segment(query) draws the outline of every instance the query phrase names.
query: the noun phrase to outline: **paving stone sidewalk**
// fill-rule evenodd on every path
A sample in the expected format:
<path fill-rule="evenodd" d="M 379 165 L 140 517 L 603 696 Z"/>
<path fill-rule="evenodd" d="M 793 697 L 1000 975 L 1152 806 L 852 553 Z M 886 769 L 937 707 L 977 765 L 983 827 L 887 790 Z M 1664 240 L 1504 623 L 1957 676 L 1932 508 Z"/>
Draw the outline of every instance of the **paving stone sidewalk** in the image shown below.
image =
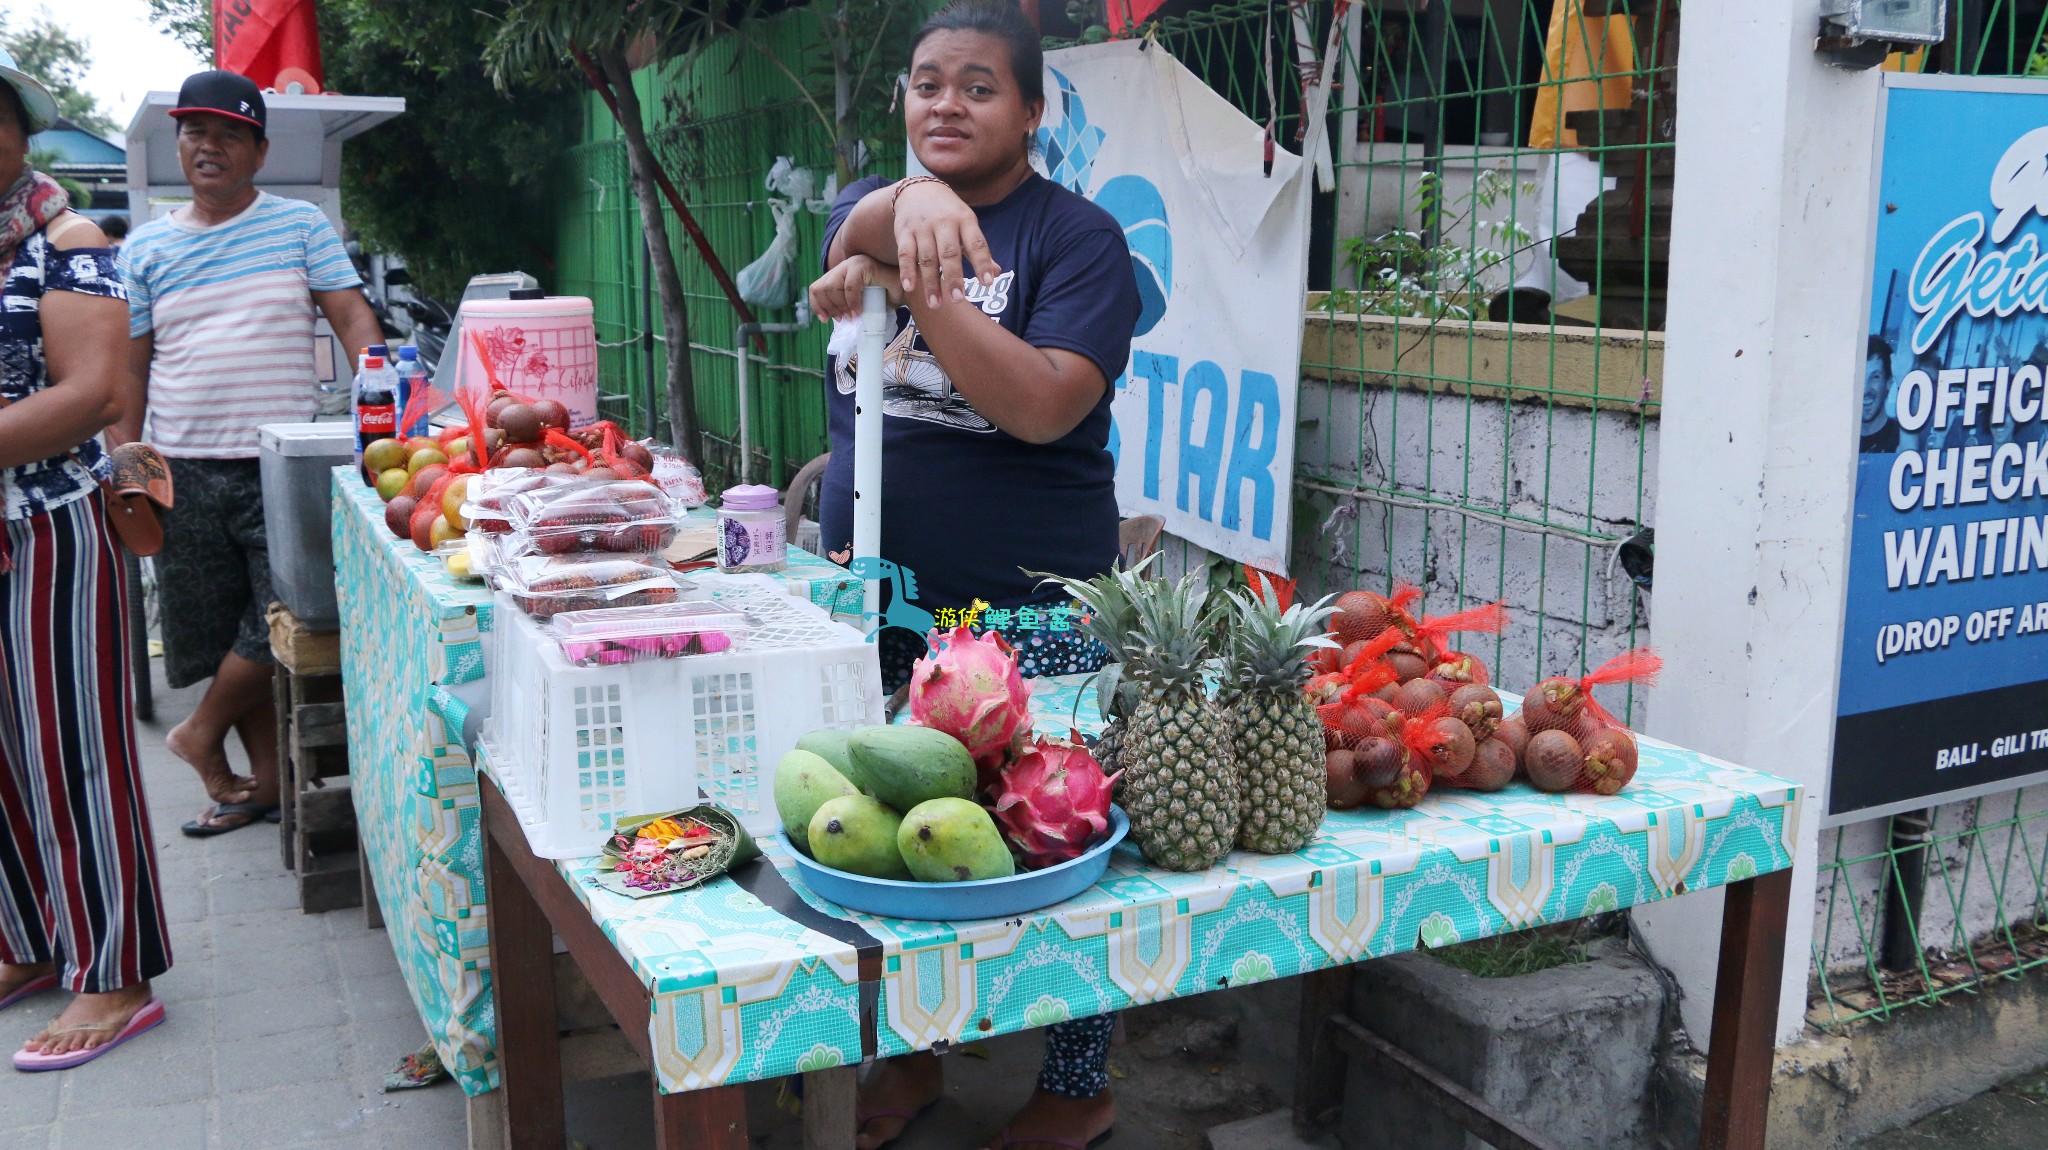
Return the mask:
<path fill-rule="evenodd" d="M 174 968 L 154 985 L 170 1016 L 163 1026 L 79 1069 L 31 1075 L 0 1065 L 0 1150 L 98 1150 L 133 1146 L 161 1150 L 266 1150 L 289 1147 L 377 1150 L 467 1150 L 467 1101 L 453 1083 L 385 1095 L 378 1087 L 397 1060 L 426 1041 L 385 932 L 367 928 L 359 908 L 309 916 L 298 910 L 296 883 L 280 862 L 278 829 L 266 823 L 209 839 L 187 839 L 177 828 L 205 807 L 203 792 L 191 770 L 166 751 L 162 736 L 197 703 L 201 689 L 169 691 L 155 659 L 157 721 L 137 728 L 174 950 Z M 1240 1118 L 1275 1104 L 1238 1069 L 1230 1035 L 1168 1003 L 1130 1012 L 1132 1043 L 1111 1054 L 1123 1116 L 1116 1142 L 1126 1150 L 1198 1150 L 1208 1125 Z M 1030 1092 L 1039 1065 L 1040 1036 L 1021 1033 L 982 1044 L 976 1055 L 949 1058 L 947 1099 L 905 1133 L 898 1150 L 967 1150 L 988 1140 Z M 640 1150 L 653 1144 L 649 1080 L 644 1073 L 565 1087 L 570 1137 L 585 1150 Z M 776 1101 L 778 1083 L 758 1083 L 747 1089 L 751 1128 L 763 1150 L 799 1150 L 800 1122 Z M 0 1049 L 13 1050 L 64 1005 L 60 993 L 36 997 L 0 1013 Z"/>
<path fill-rule="evenodd" d="M 1913 1124 L 1862 1142 L 1856 1150 L 2037 1150 L 2048 1145 L 2048 1067 L 2009 1080 L 1980 1095 L 1930 1115 Z"/>
<path fill-rule="evenodd" d="M 278 828 L 265 823 L 206 840 L 185 838 L 177 828 L 205 807 L 204 794 L 191 770 L 164 749 L 163 734 L 195 706 L 200 689 L 172 692 L 163 685 L 155 659 L 157 723 L 138 727 L 149 809 L 159 853 L 175 966 L 154 988 L 169 1010 L 166 1024 L 80 1069 L 30 1075 L 0 1065 L 0 1146 L 10 1150 L 144 1146 L 157 1150 L 255 1150 L 266 1147 L 386 1147 L 431 1150 L 466 1146 L 465 1098 L 452 1084 L 390 1095 L 377 1089 L 390 1065 L 425 1039 L 384 932 L 367 929 L 359 909 L 307 916 L 298 909 L 295 882 L 280 864 Z M 0 1014 L 0 1047 L 12 1051 L 63 1005 L 62 993 L 29 999 Z"/>

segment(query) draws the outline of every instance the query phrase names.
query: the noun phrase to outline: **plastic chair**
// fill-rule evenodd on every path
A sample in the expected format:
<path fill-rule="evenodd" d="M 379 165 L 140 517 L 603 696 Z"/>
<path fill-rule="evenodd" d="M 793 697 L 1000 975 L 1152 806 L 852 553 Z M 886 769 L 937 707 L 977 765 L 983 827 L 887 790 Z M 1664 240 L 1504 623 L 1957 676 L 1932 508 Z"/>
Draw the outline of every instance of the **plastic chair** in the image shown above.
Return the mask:
<path fill-rule="evenodd" d="M 1121 520 L 1119 530 L 1120 550 L 1119 563 L 1127 571 L 1159 550 L 1159 541 L 1164 525 L 1163 517 L 1156 515 L 1142 515 Z"/>
<path fill-rule="evenodd" d="M 831 458 L 831 453 L 827 452 L 812 459 L 799 470 L 783 493 L 782 502 L 785 512 L 785 540 L 795 542 L 811 487 L 819 482 Z"/>

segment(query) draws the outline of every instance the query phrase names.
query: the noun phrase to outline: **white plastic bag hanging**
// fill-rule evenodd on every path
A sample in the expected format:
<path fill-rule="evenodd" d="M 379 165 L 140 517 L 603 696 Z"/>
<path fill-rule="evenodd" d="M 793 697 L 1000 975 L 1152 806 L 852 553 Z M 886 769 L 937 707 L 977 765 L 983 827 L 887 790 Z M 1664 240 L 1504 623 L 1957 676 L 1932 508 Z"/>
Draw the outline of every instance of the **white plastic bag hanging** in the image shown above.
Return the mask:
<path fill-rule="evenodd" d="M 791 157 L 779 155 L 764 183 L 771 194 L 800 203 L 811 199 L 816 193 L 817 175 L 810 169 L 796 166 Z"/>
<path fill-rule="evenodd" d="M 768 249 L 760 257 L 736 273 L 735 281 L 740 297 L 750 304 L 765 308 L 787 307 L 795 297 L 794 259 L 797 245 L 797 237 L 794 222 L 795 205 L 778 199 L 769 202 L 775 220 L 776 234 Z"/>
<path fill-rule="evenodd" d="M 742 299 L 759 307 L 776 309 L 788 306 L 798 295 L 794 264 L 797 246 L 794 216 L 800 206 L 809 206 L 816 212 L 817 175 L 811 169 L 798 167 L 789 156 L 779 156 L 764 181 L 770 196 L 768 203 L 776 225 L 775 237 L 766 252 L 735 275 L 736 287 Z"/>

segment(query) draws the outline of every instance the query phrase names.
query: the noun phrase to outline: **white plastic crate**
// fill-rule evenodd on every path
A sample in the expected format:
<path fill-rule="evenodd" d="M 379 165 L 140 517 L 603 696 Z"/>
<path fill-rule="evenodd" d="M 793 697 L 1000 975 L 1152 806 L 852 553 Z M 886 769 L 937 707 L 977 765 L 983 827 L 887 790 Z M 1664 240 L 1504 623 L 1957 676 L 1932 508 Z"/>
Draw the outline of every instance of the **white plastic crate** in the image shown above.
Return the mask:
<path fill-rule="evenodd" d="M 490 763 L 538 856 L 559 859 L 592 855 L 620 816 L 715 802 L 734 812 L 756 836 L 780 831 L 772 796 L 774 765 L 806 732 L 882 722 L 883 700 L 875 645 L 819 608 L 783 594 L 775 580 L 761 576 L 692 576 L 711 598 L 748 612 L 756 626 L 743 644 L 729 652 L 598 667 L 574 667 L 562 656 L 553 632 L 498 593 L 489 663 L 493 707 L 481 733 Z"/>

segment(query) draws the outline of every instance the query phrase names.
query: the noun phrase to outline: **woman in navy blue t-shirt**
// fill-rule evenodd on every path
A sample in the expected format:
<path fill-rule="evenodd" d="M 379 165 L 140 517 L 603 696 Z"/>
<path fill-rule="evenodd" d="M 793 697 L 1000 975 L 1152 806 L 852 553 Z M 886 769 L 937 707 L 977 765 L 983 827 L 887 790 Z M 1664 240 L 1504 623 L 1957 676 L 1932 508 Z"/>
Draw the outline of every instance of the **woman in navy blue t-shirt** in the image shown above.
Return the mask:
<path fill-rule="evenodd" d="M 1111 384 L 1124 368 L 1141 304 L 1122 229 L 1108 212 L 1032 171 L 1029 154 L 1044 105 L 1039 37 L 1011 0 L 957 0 L 925 22 L 914 45 L 904 115 L 910 145 L 927 174 L 893 182 L 871 177 L 849 186 L 835 204 L 826 233 L 823 276 L 810 288 L 814 311 L 832 320 L 857 318 L 867 284 L 886 285 L 900 305 L 884 368 L 882 557 L 913 573 L 926 611 L 986 606 L 1002 617 L 1026 675 L 1092 670 L 1103 661 L 1102 649 L 1070 629 L 1057 629 L 1059 596 L 1023 573 L 1027 568 L 1089 578 L 1109 570 L 1118 554 L 1118 524 L 1109 441 Z M 1113 1014 L 1050 1026 L 1038 1090 L 990 1146 L 1042 1150 L 1083 1147 L 1105 1136 L 1116 1116 L 1108 1090 L 1107 1055 Z M 861 1087 L 859 1147 L 869 1150 L 891 1141 L 944 1090 L 939 1060 L 924 1053 L 881 1062 Z M 843 556 L 852 543 L 853 356 L 834 362 L 829 393 L 832 457 L 821 494 L 825 549 Z M 924 637 L 886 628 L 879 637 L 885 686 L 894 691 L 924 650 Z"/>
<path fill-rule="evenodd" d="M 905 109 L 910 144 L 929 174 L 892 182 L 870 176 L 843 191 L 827 224 L 823 277 L 810 289 L 815 309 L 824 318 L 857 318 L 864 285 L 883 282 L 902 300 L 884 367 L 884 459 L 881 557 L 913 572 L 924 610 L 993 608 L 1031 675 L 1087 669 L 1091 645 L 1037 609 L 1038 627 L 1015 627 L 1018 607 L 1052 607 L 1060 598 L 1023 572 L 1028 569 L 1086 578 L 1108 571 L 1118 554 L 1118 519 L 1109 442 L 1112 382 L 1124 369 L 1141 303 L 1121 227 L 1107 211 L 1032 171 L 1029 151 L 1043 105 L 1038 39 L 1012 3 L 954 4 L 927 22 L 916 44 Z M 852 538 L 854 355 L 834 362 L 829 398 L 832 456 L 821 494 L 824 549 L 844 554 Z M 895 690 L 923 650 L 923 636 L 891 629 L 881 635 L 884 685 Z"/>

